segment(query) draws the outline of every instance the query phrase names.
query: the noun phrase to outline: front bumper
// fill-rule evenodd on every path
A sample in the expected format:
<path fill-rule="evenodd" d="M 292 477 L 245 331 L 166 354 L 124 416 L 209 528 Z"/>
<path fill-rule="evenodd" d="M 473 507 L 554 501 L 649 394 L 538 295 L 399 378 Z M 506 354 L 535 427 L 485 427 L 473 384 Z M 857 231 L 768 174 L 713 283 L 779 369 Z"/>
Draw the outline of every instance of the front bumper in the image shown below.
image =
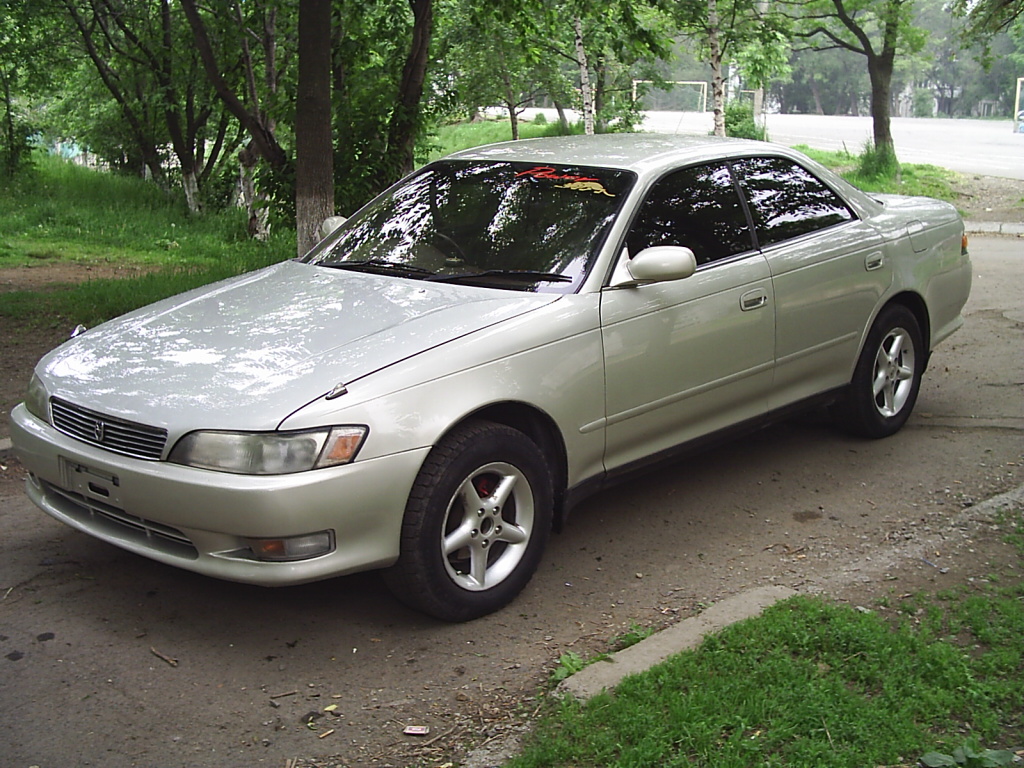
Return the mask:
<path fill-rule="evenodd" d="M 107 542 L 158 561 L 222 579 L 268 586 L 297 584 L 389 565 L 397 558 L 402 518 L 411 486 L 429 448 L 423 448 L 341 466 L 279 476 L 236 475 L 120 456 L 69 438 L 31 415 L 21 404 L 12 411 L 12 441 L 17 455 L 30 474 L 25 487 L 31 500 L 56 519 Z M 335 547 L 331 553 L 304 560 L 287 562 L 256 561 L 244 539 L 300 536 L 326 530 L 333 533 Z"/>

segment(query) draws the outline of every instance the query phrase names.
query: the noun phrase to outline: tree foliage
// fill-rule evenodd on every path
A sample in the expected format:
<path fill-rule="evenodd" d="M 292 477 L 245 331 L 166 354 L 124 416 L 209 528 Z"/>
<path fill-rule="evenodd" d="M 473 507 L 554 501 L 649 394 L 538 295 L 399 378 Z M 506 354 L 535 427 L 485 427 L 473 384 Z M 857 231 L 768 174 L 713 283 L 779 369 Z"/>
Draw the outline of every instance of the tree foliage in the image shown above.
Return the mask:
<path fill-rule="evenodd" d="M 759 0 L 683 0 L 676 4 L 675 17 L 683 30 L 699 42 L 704 57 L 711 66 L 715 135 L 725 136 L 726 82 L 725 68 L 731 60 L 740 65 L 751 86 L 757 88 L 763 87 L 771 77 L 784 73 L 788 67 L 787 54 L 788 45 L 786 35 L 789 21 L 784 15 L 777 13 L 773 5 Z"/>
<path fill-rule="evenodd" d="M 483 107 L 503 107 L 516 136 L 518 113 L 528 105 L 554 105 L 568 131 L 568 109 L 580 110 L 596 132 L 629 128 L 640 120 L 633 82 L 712 78 L 717 129 L 723 133 L 728 82 L 743 88 L 766 87 L 782 111 L 873 114 L 876 147 L 892 147 L 887 121 L 895 104 L 920 114 L 963 115 L 982 102 L 1005 109 L 1024 51 L 1023 0 L 954 0 L 955 19 L 943 0 L 422 0 L 225 0 L 210 5 L 189 0 L 0 0 L 0 174 L 10 176 L 25 163 L 32 140 L 84 147 L 112 168 L 145 175 L 184 198 L 193 212 L 239 198 L 247 202 L 251 233 L 265 232 L 270 220 L 296 223 L 300 251 L 314 239 L 317 220 L 333 210 L 347 215 L 412 168 L 437 123 L 470 117 Z M 961 28 L 983 34 L 990 56 L 965 55 Z"/>
<path fill-rule="evenodd" d="M 979 39 L 987 39 L 1000 32 L 1008 31 L 1015 21 L 1024 17 L 1024 0 L 953 0 L 951 7 L 953 13 L 967 20 L 966 33 L 968 38 Z"/>
<path fill-rule="evenodd" d="M 53 25 L 49 9 L 21 0 L 0 0 L 0 176 L 11 177 L 29 161 L 30 138 L 38 129 L 29 115 L 29 94 L 49 91 L 66 63 L 63 49 L 54 42 Z"/>
<path fill-rule="evenodd" d="M 874 149 L 884 155 L 894 152 L 890 123 L 892 103 L 892 79 L 898 54 L 915 53 L 923 47 L 926 35 L 914 23 L 915 0 L 809 0 L 796 4 L 800 11 L 800 28 L 796 35 L 809 41 L 814 50 L 844 49 L 865 57 L 871 86 L 870 107 L 873 124 Z"/>

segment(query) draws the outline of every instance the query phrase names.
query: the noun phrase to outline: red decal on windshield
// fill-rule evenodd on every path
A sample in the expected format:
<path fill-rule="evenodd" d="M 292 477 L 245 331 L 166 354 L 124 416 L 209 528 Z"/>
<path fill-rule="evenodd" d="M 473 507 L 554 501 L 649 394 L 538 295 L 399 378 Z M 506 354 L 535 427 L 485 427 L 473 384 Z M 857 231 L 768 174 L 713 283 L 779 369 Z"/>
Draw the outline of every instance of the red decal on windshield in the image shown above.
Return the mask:
<path fill-rule="evenodd" d="M 552 167 L 539 166 L 528 170 L 518 172 L 515 177 L 527 176 L 538 179 L 556 180 L 570 182 L 595 182 L 599 180 L 594 177 L 588 177 L 580 175 L 570 174 L 560 174 Z"/>

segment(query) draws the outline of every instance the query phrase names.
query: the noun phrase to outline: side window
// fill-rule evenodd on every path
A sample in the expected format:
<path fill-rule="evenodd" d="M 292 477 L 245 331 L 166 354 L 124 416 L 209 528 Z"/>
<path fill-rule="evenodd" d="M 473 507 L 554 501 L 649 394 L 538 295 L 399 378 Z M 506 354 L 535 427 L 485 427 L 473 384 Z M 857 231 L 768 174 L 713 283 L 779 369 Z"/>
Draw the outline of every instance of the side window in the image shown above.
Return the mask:
<path fill-rule="evenodd" d="M 743 206 L 728 167 L 723 163 L 683 168 L 674 172 L 657 182 L 648 193 L 627 240 L 630 256 L 635 255 L 645 248 L 660 245 L 684 246 L 693 250 L 699 265 L 753 249 L 751 233 Z"/>
<path fill-rule="evenodd" d="M 853 214 L 838 196 L 807 170 L 787 159 L 775 157 L 759 157 L 734 161 L 733 165 L 754 217 L 759 245 L 765 246 L 854 219 Z"/>

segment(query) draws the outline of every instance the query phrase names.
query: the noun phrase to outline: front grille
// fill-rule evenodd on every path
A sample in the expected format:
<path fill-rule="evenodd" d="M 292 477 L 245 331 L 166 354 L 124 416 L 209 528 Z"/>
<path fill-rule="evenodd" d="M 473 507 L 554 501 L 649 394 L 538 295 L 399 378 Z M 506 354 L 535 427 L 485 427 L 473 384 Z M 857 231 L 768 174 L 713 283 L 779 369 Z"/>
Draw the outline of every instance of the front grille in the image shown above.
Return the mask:
<path fill-rule="evenodd" d="M 50 398 L 53 425 L 58 431 L 77 439 L 113 452 L 143 459 L 158 460 L 162 455 L 167 438 L 166 430 L 107 416 L 72 404 L 57 398 Z"/>
<path fill-rule="evenodd" d="M 63 513 L 76 521 L 87 530 L 95 534 L 121 541 L 128 541 L 149 549 L 158 551 L 181 558 L 193 560 L 198 557 L 198 552 L 189 538 L 178 529 L 133 515 L 113 506 L 58 487 L 42 480 L 41 486 L 48 497 Z"/>

